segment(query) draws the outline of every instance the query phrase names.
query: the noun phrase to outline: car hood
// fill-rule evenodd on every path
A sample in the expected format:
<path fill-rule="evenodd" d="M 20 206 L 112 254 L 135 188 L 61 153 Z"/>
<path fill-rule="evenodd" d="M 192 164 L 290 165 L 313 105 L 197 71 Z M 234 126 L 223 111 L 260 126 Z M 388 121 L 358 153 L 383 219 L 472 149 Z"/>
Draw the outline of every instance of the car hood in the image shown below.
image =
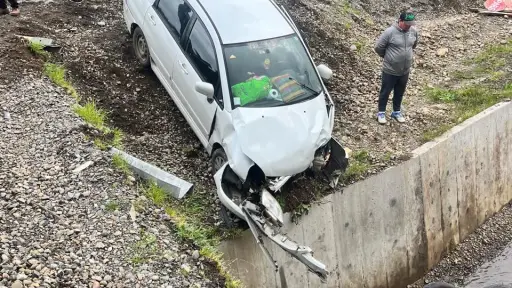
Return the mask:
<path fill-rule="evenodd" d="M 260 167 L 267 177 L 288 176 L 302 172 L 309 167 L 313 160 L 315 151 L 320 147 L 328 142 L 331 137 L 332 126 L 328 116 L 325 99 L 322 94 L 312 99 L 298 104 L 267 108 L 247 108 L 239 107 L 232 111 L 233 128 L 241 151 L 249 158 Z"/>

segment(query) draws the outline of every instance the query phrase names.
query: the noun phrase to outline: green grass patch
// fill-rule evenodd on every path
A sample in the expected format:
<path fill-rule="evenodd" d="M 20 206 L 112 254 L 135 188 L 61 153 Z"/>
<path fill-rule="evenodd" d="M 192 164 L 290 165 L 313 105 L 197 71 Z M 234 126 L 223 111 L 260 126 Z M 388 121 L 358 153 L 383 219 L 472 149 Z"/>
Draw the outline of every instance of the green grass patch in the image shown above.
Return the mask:
<path fill-rule="evenodd" d="M 140 239 L 133 245 L 132 250 L 133 256 L 131 256 L 130 261 L 131 263 L 136 265 L 150 262 L 153 259 L 160 257 L 162 253 L 160 253 L 158 248 L 156 236 L 143 230 L 141 230 L 139 235 Z"/>
<path fill-rule="evenodd" d="M 112 158 L 112 163 L 116 169 L 128 176 L 130 176 L 132 175 L 132 171 L 131 171 L 129 166 L 127 162 L 118 154 L 114 154 Z"/>
<path fill-rule="evenodd" d="M 429 88 L 425 90 L 425 94 L 429 100 L 435 103 L 442 103 L 449 104 L 453 106 L 451 118 L 448 123 L 445 123 L 438 127 L 424 132 L 421 138 L 421 142 L 428 142 L 438 137 L 454 126 L 492 106 L 504 100 L 512 97 L 512 86 L 508 79 L 512 77 L 512 73 L 503 68 L 512 66 L 512 39 L 505 43 L 491 45 L 487 47 L 475 57 L 467 61 L 468 69 L 462 69 L 453 75 L 458 79 L 476 79 L 476 76 L 485 80 L 481 82 L 463 85 L 459 88 Z"/>
<path fill-rule="evenodd" d="M 124 137 L 124 133 L 119 129 L 118 128 L 114 128 L 112 131 L 112 140 L 111 145 L 114 147 L 118 148 L 122 148 L 122 141 Z"/>
<path fill-rule="evenodd" d="M 474 63 L 487 66 L 488 67 L 500 67 L 506 64 L 505 58 L 511 57 L 512 51 L 512 40 L 508 40 L 505 44 L 492 44 L 488 46 L 481 52 L 477 56 L 472 59 Z"/>
<path fill-rule="evenodd" d="M 83 120 L 91 125 L 97 129 L 101 131 L 105 131 L 105 120 L 107 115 L 106 112 L 101 109 L 97 108 L 97 107 L 94 101 L 88 101 L 84 105 L 76 104 L 73 108 L 75 113 L 80 116 Z"/>
<path fill-rule="evenodd" d="M 107 150 L 108 146 L 105 142 L 98 138 L 95 138 L 93 141 L 94 145 L 99 149 L 104 151 Z"/>
<path fill-rule="evenodd" d="M 346 183 L 350 181 L 357 180 L 366 174 L 371 167 L 370 160 L 370 156 L 367 150 L 362 150 L 353 153 L 351 159 L 347 168 L 345 172 L 342 176 L 342 182 Z"/>
<path fill-rule="evenodd" d="M 118 210 L 119 210 L 119 203 L 116 201 L 109 200 L 105 205 L 105 209 L 108 211 L 112 212 Z"/>
<path fill-rule="evenodd" d="M 423 144 L 424 143 L 431 141 L 440 136 L 450 129 L 451 129 L 453 125 L 448 124 L 444 124 L 440 126 L 433 129 L 428 130 L 423 133 L 420 140 Z"/>
<path fill-rule="evenodd" d="M 427 96 L 433 101 L 439 103 L 452 103 L 455 105 L 454 114 L 455 120 L 454 118 L 455 125 L 479 113 L 489 107 L 496 104 L 502 100 L 511 97 L 511 93 L 510 90 L 504 89 L 497 90 L 490 87 L 486 87 L 482 85 L 474 85 L 468 87 L 456 89 L 446 89 L 434 88 L 427 91 Z"/>
<path fill-rule="evenodd" d="M 158 206 L 163 207 L 175 225 L 178 237 L 183 240 L 190 241 L 199 248 L 200 255 L 216 263 L 217 268 L 219 272 L 225 279 L 225 287 L 230 288 L 236 288 L 241 287 L 241 282 L 233 277 L 228 273 L 222 260 L 222 255 L 218 250 L 221 239 L 218 228 L 212 225 L 207 225 L 203 218 L 208 216 L 205 212 L 206 206 L 206 197 L 194 193 L 182 200 L 177 200 L 167 196 L 167 193 L 160 188 L 155 182 L 148 182 L 142 189 L 145 196 Z"/>
<path fill-rule="evenodd" d="M 44 45 L 41 44 L 41 43 L 29 41 L 28 46 L 29 50 L 34 54 L 42 57 L 45 61 L 49 59 L 50 58 L 50 54 L 48 51 L 44 50 Z"/>
<path fill-rule="evenodd" d="M 78 100 L 79 98 L 77 91 L 75 89 L 70 82 L 67 81 L 65 76 L 66 72 L 65 68 L 61 65 L 58 65 L 53 63 L 49 63 L 47 62 L 44 66 L 44 74 L 49 77 L 49 79 L 55 83 L 57 85 L 65 89 L 67 93 L 71 95 L 74 98 Z"/>

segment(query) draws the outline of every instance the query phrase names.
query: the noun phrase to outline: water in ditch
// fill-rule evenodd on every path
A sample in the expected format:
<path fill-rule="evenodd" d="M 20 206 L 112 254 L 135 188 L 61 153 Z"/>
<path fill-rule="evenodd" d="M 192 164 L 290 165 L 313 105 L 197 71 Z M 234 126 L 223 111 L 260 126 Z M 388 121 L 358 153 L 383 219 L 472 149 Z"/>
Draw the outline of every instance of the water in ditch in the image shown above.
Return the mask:
<path fill-rule="evenodd" d="M 483 265 L 467 280 L 467 284 L 464 288 L 473 288 L 494 287 L 499 288 L 512 287 L 512 242 L 498 257 L 488 262 Z"/>

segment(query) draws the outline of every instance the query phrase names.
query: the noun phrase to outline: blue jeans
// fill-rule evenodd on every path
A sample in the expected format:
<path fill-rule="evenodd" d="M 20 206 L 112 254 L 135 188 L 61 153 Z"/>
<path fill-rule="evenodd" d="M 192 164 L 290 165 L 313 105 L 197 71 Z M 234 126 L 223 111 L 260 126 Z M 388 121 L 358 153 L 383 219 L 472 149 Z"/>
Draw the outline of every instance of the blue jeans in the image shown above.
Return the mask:
<path fill-rule="evenodd" d="M 393 100 L 393 111 L 400 111 L 403 97 L 408 82 L 409 74 L 406 74 L 402 76 L 396 76 L 382 72 L 382 82 L 380 91 L 379 95 L 378 112 L 385 112 L 389 96 L 392 90 L 394 91 Z"/>

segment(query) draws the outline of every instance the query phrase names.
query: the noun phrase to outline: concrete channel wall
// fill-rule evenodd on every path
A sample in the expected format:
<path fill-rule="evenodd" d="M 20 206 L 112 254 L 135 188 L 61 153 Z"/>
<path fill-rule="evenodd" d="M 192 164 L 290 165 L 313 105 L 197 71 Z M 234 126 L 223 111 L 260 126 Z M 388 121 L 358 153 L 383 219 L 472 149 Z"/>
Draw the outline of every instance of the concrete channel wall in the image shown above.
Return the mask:
<path fill-rule="evenodd" d="M 283 266 L 286 277 L 286 286 L 281 284 L 282 278 L 273 269 L 248 230 L 240 238 L 222 243 L 221 250 L 232 274 L 242 280 L 246 287 L 341 287 L 345 288 L 404 287 L 418 279 L 441 259 L 447 252 L 464 239 L 486 220 L 512 199 L 512 103 L 500 103 L 469 119 L 434 141 L 425 144 L 414 151 L 411 159 L 326 197 L 312 207 L 308 215 L 303 216 L 298 225 L 291 223 L 287 214 L 286 232 L 295 240 L 311 247 L 315 252 L 315 257 L 325 263 L 331 273 L 326 283 L 321 283 L 316 275 L 307 272 L 303 265 L 272 244 L 266 243 L 278 264 Z"/>

